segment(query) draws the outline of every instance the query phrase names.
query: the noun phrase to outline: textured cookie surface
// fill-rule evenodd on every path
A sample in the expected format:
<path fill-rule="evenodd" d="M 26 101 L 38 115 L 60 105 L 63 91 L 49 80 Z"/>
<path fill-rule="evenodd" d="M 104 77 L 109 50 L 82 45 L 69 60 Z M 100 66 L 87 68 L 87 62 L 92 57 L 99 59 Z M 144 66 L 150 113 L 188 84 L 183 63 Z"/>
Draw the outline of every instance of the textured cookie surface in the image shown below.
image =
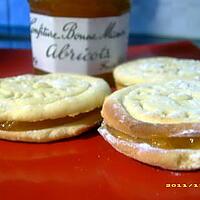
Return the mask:
<path fill-rule="evenodd" d="M 200 78 L 200 61 L 198 61 L 190 59 L 179 59 L 167 57 L 155 57 L 151 58 L 148 58 L 140 59 L 123 64 L 116 68 L 114 72 L 114 77 L 118 85 L 127 86 L 138 83 L 167 81 L 177 79 L 182 79 L 186 80 L 195 79 L 199 80 Z"/>
<path fill-rule="evenodd" d="M 150 137 L 153 135 L 159 135 L 160 137 L 167 136 L 193 135 L 198 136 L 200 135 L 200 82 L 198 81 L 174 80 L 174 81 L 152 84 L 153 83 L 145 84 L 139 84 L 125 88 L 114 93 L 107 98 L 104 103 L 102 112 L 105 122 L 116 129 L 131 135 L 136 134 L 141 137 Z"/>
<path fill-rule="evenodd" d="M 191 123 L 200 122 L 200 81 L 186 81 L 176 80 L 178 81 L 165 82 L 161 84 L 143 84 L 132 86 L 126 90 L 120 92 L 120 91 L 112 95 L 111 98 L 118 99 L 126 109 L 129 114 L 134 118 L 139 121 L 151 123 L 160 123 L 158 124 L 167 123 Z"/>
<path fill-rule="evenodd" d="M 200 122 L 200 81 L 189 81 L 191 82 L 177 80 L 177 81 L 162 83 L 164 84 L 149 84 L 141 86 L 137 86 L 123 98 L 123 104 L 126 108 L 129 114 L 136 119 L 140 121 L 151 123 L 196 123 Z"/>
<path fill-rule="evenodd" d="M 30 122 L 61 118 L 67 116 L 75 116 L 81 113 L 88 112 L 96 108 L 101 107 L 104 99 L 110 92 L 109 87 L 106 82 L 101 79 L 84 76 L 75 75 L 69 74 L 51 74 L 47 75 L 38 76 L 32 75 L 25 75 L 16 77 L 0 79 L 0 121 L 30 121 Z"/>

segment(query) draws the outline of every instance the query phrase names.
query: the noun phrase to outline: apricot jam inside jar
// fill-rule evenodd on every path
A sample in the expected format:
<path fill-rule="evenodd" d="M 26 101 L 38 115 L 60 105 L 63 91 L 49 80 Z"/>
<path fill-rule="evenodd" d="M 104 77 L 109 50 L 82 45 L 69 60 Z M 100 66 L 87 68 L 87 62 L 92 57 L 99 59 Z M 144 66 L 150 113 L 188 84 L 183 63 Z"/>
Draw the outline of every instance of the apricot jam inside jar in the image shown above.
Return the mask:
<path fill-rule="evenodd" d="M 130 3 L 129 0 L 30 0 L 31 14 L 30 13 L 31 23 L 31 37 L 32 41 L 33 63 L 34 68 L 38 69 L 45 72 L 68 72 L 93 75 L 104 74 L 112 71 L 113 67 L 122 62 L 126 59 L 128 36 L 128 32 Z"/>

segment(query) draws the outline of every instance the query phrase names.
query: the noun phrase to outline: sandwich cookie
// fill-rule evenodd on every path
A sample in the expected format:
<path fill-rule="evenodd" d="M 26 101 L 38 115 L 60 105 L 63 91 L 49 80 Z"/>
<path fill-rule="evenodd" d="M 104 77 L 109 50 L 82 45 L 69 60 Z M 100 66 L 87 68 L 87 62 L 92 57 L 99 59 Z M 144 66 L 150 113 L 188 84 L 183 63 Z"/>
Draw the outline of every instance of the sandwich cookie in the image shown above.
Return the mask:
<path fill-rule="evenodd" d="M 115 68 L 114 73 L 114 77 L 117 89 L 123 88 L 132 85 L 140 83 L 153 83 L 178 79 L 183 80 L 192 80 L 194 79 L 199 80 L 200 78 L 200 61 L 189 59 L 180 59 L 168 57 L 154 57 L 150 58 L 147 58 L 139 59 L 125 63 Z"/>
<path fill-rule="evenodd" d="M 16 77 L 0 79 L 0 138 L 3 139 L 16 141 L 35 142 L 48 142 L 79 135 L 98 124 L 101 120 L 100 111 L 105 97 L 110 93 L 110 89 L 108 85 L 104 80 L 87 76 L 68 74 L 49 74 L 47 75 L 24 75 Z"/>
<path fill-rule="evenodd" d="M 167 169 L 176 170 L 192 170 L 200 168 L 200 81 L 173 80 L 169 82 L 157 83 L 140 84 L 132 86 L 117 91 L 105 99 L 102 111 L 102 114 L 104 121 L 99 129 L 100 134 L 118 151 L 128 156 L 145 163 Z"/>

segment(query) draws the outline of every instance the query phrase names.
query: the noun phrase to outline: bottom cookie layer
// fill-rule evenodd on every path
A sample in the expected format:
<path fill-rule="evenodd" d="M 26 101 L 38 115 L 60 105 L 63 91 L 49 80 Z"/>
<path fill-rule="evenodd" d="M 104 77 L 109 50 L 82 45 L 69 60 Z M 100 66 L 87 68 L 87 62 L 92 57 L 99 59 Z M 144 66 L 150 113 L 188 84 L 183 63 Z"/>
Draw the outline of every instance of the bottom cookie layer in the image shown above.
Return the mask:
<path fill-rule="evenodd" d="M 111 133 L 109 131 L 106 127 L 106 125 L 102 124 L 102 126 L 98 129 L 99 133 L 103 136 L 105 140 L 111 144 L 116 150 L 130 157 L 147 164 L 160 167 L 165 169 L 174 170 L 183 170 L 181 171 L 195 170 L 200 168 L 200 150 L 184 149 L 163 149 L 158 147 L 154 147 L 146 143 L 141 143 L 125 140 L 121 138 L 117 137 Z"/>

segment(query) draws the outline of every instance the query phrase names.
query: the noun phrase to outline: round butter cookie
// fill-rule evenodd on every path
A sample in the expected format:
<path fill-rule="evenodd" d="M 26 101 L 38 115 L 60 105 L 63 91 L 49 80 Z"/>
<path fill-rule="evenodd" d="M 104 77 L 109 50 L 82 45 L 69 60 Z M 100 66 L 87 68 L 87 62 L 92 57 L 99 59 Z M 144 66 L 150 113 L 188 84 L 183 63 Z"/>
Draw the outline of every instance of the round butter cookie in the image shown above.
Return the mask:
<path fill-rule="evenodd" d="M 117 150 L 135 159 L 145 163 L 167 169 L 176 170 L 192 170 L 200 168 L 200 81 L 174 80 L 169 82 L 139 84 L 119 90 L 107 97 L 103 105 L 102 114 L 104 121 L 99 129 L 100 134 Z"/>
<path fill-rule="evenodd" d="M 94 126 L 101 121 L 100 109 L 106 96 L 110 93 L 110 89 L 107 83 L 102 79 L 85 76 L 70 74 L 58 74 L 41 75 L 24 75 L 16 77 L 6 78 L 0 79 L 0 138 L 2 139 L 31 142 L 47 142 L 69 137 L 78 135 Z"/>
<path fill-rule="evenodd" d="M 145 58 L 139 59 L 125 63 L 115 68 L 114 73 L 114 77 L 117 89 L 118 89 L 139 83 L 154 83 L 158 82 L 174 80 L 176 79 L 191 80 L 195 79 L 198 80 L 200 79 L 200 61 L 189 59 L 180 59 L 169 57 L 153 57 L 149 58 Z"/>

